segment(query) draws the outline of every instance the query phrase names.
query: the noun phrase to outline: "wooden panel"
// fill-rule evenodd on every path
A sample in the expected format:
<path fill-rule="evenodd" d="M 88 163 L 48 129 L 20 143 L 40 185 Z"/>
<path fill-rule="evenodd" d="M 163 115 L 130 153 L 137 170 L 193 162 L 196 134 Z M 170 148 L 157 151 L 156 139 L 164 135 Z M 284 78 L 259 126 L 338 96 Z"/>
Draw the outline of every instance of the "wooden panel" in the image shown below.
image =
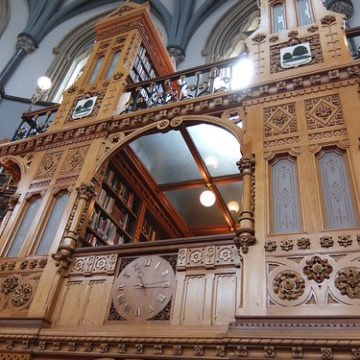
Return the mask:
<path fill-rule="evenodd" d="M 58 321 L 58 325 L 70 325 L 77 324 L 79 320 L 79 316 L 81 308 L 82 296 L 83 290 L 83 286 L 84 286 L 82 281 L 75 281 L 73 282 L 68 282 L 64 292 L 63 298 L 61 300 L 62 307 L 59 314 Z"/>
<path fill-rule="evenodd" d="M 236 273 L 227 273 L 223 274 L 216 274 L 214 280 L 214 290 L 213 313 L 213 323 L 218 325 L 222 324 L 226 324 L 234 320 L 236 312 L 236 306 L 238 302 L 238 298 L 237 279 Z"/>
<path fill-rule="evenodd" d="M 185 284 L 183 305 L 182 314 L 182 322 L 185 324 L 199 324 L 199 321 L 203 320 L 204 316 L 205 304 L 205 296 L 206 280 L 205 275 L 194 275 L 185 277 Z"/>
<path fill-rule="evenodd" d="M 104 299 L 104 295 L 110 293 L 106 288 L 106 284 L 104 280 L 97 281 L 91 281 L 87 292 L 84 314 L 81 323 L 91 325 L 97 324 L 101 324 L 103 322 L 105 314 L 104 313 L 106 309 Z"/>

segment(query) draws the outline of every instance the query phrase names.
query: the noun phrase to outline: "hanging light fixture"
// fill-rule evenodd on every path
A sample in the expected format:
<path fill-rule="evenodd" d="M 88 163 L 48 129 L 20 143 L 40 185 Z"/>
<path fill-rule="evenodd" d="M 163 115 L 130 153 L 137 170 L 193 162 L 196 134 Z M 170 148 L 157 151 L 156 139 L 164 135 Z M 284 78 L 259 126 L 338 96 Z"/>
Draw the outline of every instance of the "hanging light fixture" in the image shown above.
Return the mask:
<path fill-rule="evenodd" d="M 213 192 L 209 190 L 205 190 L 201 193 L 200 198 L 200 203 L 205 207 L 210 207 L 214 205 L 216 198 Z"/>
<path fill-rule="evenodd" d="M 227 205 L 227 206 L 229 210 L 229 211 L 237 213 L 239 209 L 239 203 L 236 201 L 230 201 Z"/>

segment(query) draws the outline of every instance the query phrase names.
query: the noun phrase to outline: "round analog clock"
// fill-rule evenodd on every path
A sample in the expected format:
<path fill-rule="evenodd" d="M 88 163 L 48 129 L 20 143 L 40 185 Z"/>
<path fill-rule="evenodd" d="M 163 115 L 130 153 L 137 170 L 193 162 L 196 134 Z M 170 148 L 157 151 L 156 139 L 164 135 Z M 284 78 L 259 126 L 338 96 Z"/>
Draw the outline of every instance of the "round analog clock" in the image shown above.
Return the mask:
<path fill-rule="evenodd" d="M 148 320 L 157 315 L 169 302 L 174 292 L 175 284 L 175 277 L 174 272 L 170 264 L 164 259 L 158 256 L 142 256 L 128 264 L 121 272 L 115 282 L 113 288 L 113 302 L 116 309 L 119 314 L 126 319 L 135 321 Z"/>

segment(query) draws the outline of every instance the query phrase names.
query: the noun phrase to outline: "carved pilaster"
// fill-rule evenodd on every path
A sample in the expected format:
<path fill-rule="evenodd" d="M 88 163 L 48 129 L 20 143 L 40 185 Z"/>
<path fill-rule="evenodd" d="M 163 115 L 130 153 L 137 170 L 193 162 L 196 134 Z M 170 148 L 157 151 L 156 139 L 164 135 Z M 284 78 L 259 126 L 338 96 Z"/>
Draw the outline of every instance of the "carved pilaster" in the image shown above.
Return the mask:
<path fill-rule="evenodd" d="M 249 246 L 255 244 L 254 229 L 254 216 L 252 208 L 252 179 L 255 169 L 255 157 L 251 154 L 247 154 L 242 157 L 240 161 L 237 162 L 237 165 L 243 180 L 243 188 L 242 209 L 240 214 L 239 223 L 239 228 L 236 232 L 236 236 L 234 238 L 234 242 L 237 248 L 244 253 L 248 253 Z"/>
<path fill-rule="evenodd" d="M 91 200 L 95 194 L 95 187 L 94 183 L 88 181 L 82 183 L 78 188 L 77 186 L 78 195 L 69 218 L 64 237 L 56 253 L 51 256 L 56 260 L 56 266 L 58 266 L 58 271 L 61 271 L 63 269 L 67 269 L 71 262 L 71 256 L 76 244 L 78 238 L 78 234 L 83 222 Z"/>

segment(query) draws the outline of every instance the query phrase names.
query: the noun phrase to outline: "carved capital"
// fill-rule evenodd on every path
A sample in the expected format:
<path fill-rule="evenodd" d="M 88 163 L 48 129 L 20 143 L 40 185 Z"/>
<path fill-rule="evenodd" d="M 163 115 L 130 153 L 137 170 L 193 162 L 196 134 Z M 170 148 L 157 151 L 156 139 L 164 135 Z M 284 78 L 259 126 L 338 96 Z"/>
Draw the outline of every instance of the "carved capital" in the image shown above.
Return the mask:
<path fill-rule="evenodd" d="M 236 247 L 238 248 L 239 252 L 241 251 L 245 254 L 249 251 L 249 246 L 254 245 L 256 241 L 256 239 L 253 235 L 253 230 L 247 230 L 241 229 L 236 232 L 236 236 L 233 239 Z"/>
<path fill-rule="evenodd" d="M 236 163 L 240 172 L 240 173 L 242 176 L 246 174 L 251 174 L 254 172 L 255 168 L 255 159 L 254 155 L 250 154 L 246 154 Z"/>
<path fill-rule="evenodd" d="M 77 189 L 80 199 L 83 199 L 87 201 L 91 199 L 95 194 L 95 186 L 92 182 L 88 181 L 89 182 L 83 182 Z"/>
<path fill-rule="evenodd" d="M 16 48 L 20 48 L 25 50 L 27 54 L 28 54 L 34 51 L 37 46 L 37 45 L 34 38 L 33 38 L 29 35 L 25 33 L 20 33 L 17 37 Z"/>

